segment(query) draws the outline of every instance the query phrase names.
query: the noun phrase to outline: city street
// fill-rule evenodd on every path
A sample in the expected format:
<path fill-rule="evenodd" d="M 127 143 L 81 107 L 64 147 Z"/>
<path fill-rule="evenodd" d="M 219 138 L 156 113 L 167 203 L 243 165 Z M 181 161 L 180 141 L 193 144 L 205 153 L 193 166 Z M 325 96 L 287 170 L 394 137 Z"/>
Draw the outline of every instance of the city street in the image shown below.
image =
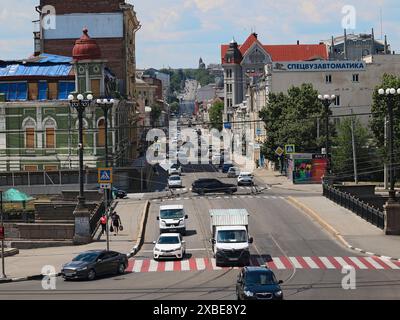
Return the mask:
<path fill-rule="evenodd" d="M 400 299 L 400 264 L 391 262 L 384 263 L 380 260 L 356 254 L 340 245 L 327 233 L 307 216 L 293 207 L 285 198 L 289 195 L 295 196 L 302 193 L 288 190 L 284 193 L 279 189 L 273 187 L 255 195 L 245 188 L 241 189 L 234 196 L 216 195 L 200 197 L 189 192 L 179 198 L 152 201 L 146 227 L 145 242 L 140 252 L 131 260 L 127 273 L 122 276 L 107 277 L 90 282 L 66 282 L 57 277 L 56 290 L 43 290 L 39 281 L 4 284 L 0 285 L 0 299 L 76 299 L 80 297 L 87 299 L 134 299 L 157 300 L 161 299 L 182 300 L 236 300 L 235 284 L 239 268 L 216 268 L 209 241 L 211 237 L 208 210 L 214 208 L 245 208 L 250 212 L 249 225 L 249 233 L 255 240 L 251 246 L 252 264 L 257 265 L 267 262 L 278 278 L 284 281 L 283 288 L 285 299 L 307 300 L 330 299 Z M 152 243 L 159 235 L 157 217 L 159 206 L 167 204 L 183 204 L 188 216 L 187 255 L 182 262 L 156 262 L 152 260 Z M 184 186 L 190 188 L 192 182 L 198 178 L 211 177 L 223 178 L 224 174 L 218 171 L 212 166 L 199 166 L 194 165 L 184 168 L 183 176 Z M 356 290 L 346 290 L 342 289 L 342 266 L 349 264 L 356 268 Z M 230 182 L 234 179 L 222 179 Z"/>

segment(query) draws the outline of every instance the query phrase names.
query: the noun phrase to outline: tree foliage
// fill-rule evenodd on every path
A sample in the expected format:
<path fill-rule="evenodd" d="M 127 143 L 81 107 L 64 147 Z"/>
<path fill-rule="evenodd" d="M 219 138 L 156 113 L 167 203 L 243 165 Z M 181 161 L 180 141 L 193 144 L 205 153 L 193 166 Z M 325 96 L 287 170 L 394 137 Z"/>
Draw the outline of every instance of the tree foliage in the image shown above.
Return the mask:
<path fill-rule="evenodd" d="M 178 102 L 174 102 L 170 104 L 170 113 L 178 113 L 179 111 L 180 106 Z"/>
<path fill-rule="evenodd" d="M 156 126 L 156 123 L 159 119 L 162 113 L 162 107 L 156 104 L 152 106 L 151 109 L 150 115 L 152 126 Z"/>
<path fill-rule="evenodd" d="M 334 148 L 332 150 L 332 167 L 335 174 L 345 180 L 352 180 L 354 176 L 353 147 L 352 142 L 352 119 L 354 122 L 354 136 L 357 161 L 357 170 L 360 177 L 365 179 L 377 175 L 375 171 L 379 168 L 379 161 L 376 156 L 376 149 L 371 140 L 371 136 L 367 128 L 364 127 L 358 119 L 345 118 L 339 125 L 337 137 L 333 141 Z"/>
<path fill-rule="evenodd" d="M 211 127 L 216 129 L 220 131 L 222 131 L 223 123 L 223 119 L 224 103 L 221 101 L 216 101 L 209 110 L 209 115 L 210 119 Z"/>
<path fill-rule="evenodd" d="M 277 161 L 277 155 L 274 153 L 278 146 L 283 147 L 288 144 L 292 144 L 296 145 L 296 152 L 315 152 L 319 151 L 324 141 L 324 126 L 320 125 L 320 140 L 317 139 L 317 118 L 324 119 L 325 115 L 324 107 L 318 99 L 318 93 L 311 84 L 304 84 L 299 87 L 291 87 L 286 94 L 282 93 L 269 93 L 267 106 L 260 113 L 260 118 L 264 121 L 267 133 L 267 141 L 262 149 L 265 157 L 271 161 Z"/>

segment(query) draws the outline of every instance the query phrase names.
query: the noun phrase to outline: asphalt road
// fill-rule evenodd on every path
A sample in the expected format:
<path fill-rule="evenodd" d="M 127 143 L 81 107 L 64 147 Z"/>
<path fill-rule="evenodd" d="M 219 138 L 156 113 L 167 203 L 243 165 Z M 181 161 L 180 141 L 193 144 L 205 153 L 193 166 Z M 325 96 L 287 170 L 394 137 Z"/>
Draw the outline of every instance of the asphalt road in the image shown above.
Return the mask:
<path fill-rule="evenodd" d="M 144 247 L 134 259 L 151 262 L 153 242 L 159 235 L 156 217 L 160 205 L 177 203 L 183 204 L 188 215 L 187 254 L 186 261 L 200 259 L 211 261 L 212 255 L 209 240 L 211 236 L 209 223 L 208 210 L 212 208 L 245 208 L 250 212 L 249 231 L 255 240 L 250 250 L 253 260 L 262 259 L 266 261 L 271 257 L 280 257 L 286 266 L 291 257 L 299 257 L 305 261 L 310 257 L 338 257 L 349 261 L 349 257 L 363 257 L 341 246 L 317 224 L 286 201 L 285 197 L 296 192 L 284 192 L 273 187 L 256 196 L 243 189 L 237 195 L 229 196 L 222 195 L 201 197 L 188 193 L 177 199 L 152 202 L 147 226 Z M 176 300 L 235 300 L 235 283 L 239 270 L 232 268 L 217 270 L 205 268 L 205 270 L 144 272 L 132 272 L 121 276 L 107 277 L 91 282 L 82 281 L 74 282 L 65 282 L 60 279 L 56 280 L 56 290 L 43 290 L 40 281 L 33 281 L 0 285 L 0 299 L 95 299 Z M 292 263 L 289 267 L 274 270 L 278 279 L 284 280 L 283 291 L 286 299 L 307 300 L 378 299 L 400 299 L 400 270 L 356 270 L 356 290 L 343 290 L 342 283 L 343 275 L 341 268 L 330 269 L 322 268 L 302 268 Z M 183 179 L 185 187 L 189 187 L 194 180 L 203 177 L 222 177 L 223 175 L 211 166 L 198 167 L 193 166 L 185 168 Z"/>

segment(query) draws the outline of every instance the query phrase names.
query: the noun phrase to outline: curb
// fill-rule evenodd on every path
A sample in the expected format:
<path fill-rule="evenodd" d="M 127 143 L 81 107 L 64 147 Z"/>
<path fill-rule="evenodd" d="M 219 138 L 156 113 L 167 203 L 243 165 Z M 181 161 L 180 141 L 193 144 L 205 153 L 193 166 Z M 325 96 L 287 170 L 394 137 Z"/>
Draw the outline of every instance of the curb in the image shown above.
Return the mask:
<path fill-rule="evenodd" d="M 353 246 L 346 241 L 341 234 L 328 223 L 323 219 L 313 210 L 308 207 L 307 206 L 291 196 L 290 195 L 287 199 L 289 203 L 296 207 L 301 209 L 305 213 L 309 216 L 317 221 L 322 227 L 336 238 L 340 242 L 346 247 L 351 250 L 368 255 L 373 256 L 379 257 L 388 260 L 392 260 L 398 262 L 400 261 L 400 258 L 395 258 L 370 252 Z"/>
<path fill-rule="evenodd" d="M 13 256 L 17 254 L 19 254 L 19 249 L 16 248 L 12 248 L 8 250 L 6 249 L 4 253 L 4 257 L 8 257 Z M 0 252 L 0 257 L 2 257 L 1 253 Z"/>
<path fill-rule="evenodd" d="M 0 284 L 5 283 L 18 282 L 31 281 L 38 280 L 42 280 L 45 276 L 56 277 L 61 276 L 61 273 L 57 273 L 59 274 L 47 275 L 40 274 L 29 276 L 16 278 L 12 278 L 0 279 Z"/>
<path fill-rule="evenodd" d="M 133 247 L 132 251 L 128 254 L 128 258 L 130 258 L 136 255 L 139 251 L 144 242 L 145 227 L 147 220 L 148 215 L 150 206 L 150 202 L 151 201 L 147 200 L 144 208 L 142 214 L 142 220 L 141 218 L 140 228 L 138 232 L 138 236 L 136 241 L 136 245 Z"/>

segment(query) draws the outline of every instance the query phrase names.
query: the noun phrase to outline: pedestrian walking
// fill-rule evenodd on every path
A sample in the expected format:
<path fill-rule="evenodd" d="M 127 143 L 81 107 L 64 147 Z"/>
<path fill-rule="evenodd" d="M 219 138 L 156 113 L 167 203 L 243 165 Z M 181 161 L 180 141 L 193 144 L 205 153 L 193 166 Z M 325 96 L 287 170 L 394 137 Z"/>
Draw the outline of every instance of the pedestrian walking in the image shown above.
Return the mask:
<path fill-rule="evenodd" d="M 106 233 L 107 229 L 106 231 L 107 225 L 107 217 L 105 213 L 104 213 L 100 219 L 100 223 L 102 228 L 101 235 L 99 236 L 101 236 Z"/>
<path fill-rule="evenodd" d="M 114 233 L 115 237 L 119 232 L 120 228 L 121 225 L 122 227 L 122 223 L 119 215 L 114 211 L 111 217 L 112 221 L 113 229 L 114 229 Z"/>

